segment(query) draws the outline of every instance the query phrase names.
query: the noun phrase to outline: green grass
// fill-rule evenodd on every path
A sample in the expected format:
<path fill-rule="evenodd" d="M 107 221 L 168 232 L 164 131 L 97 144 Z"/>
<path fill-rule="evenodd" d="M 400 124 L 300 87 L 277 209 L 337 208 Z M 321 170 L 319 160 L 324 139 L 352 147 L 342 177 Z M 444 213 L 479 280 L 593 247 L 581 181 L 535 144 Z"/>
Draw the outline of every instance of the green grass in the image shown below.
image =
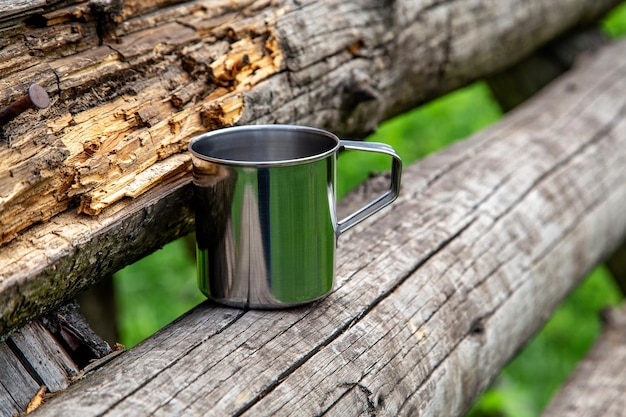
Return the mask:
<path fill-rule="evenodd" d="M 598 311 L 607 306 L 620 303 L 621 297 L 610 276 L 603 267 L 598 267 L 585 281 L 560 307 L 538 335 L 500 374 L 493 385 L 478 401 L 468 416 L 475 417 L 527 417 L 539 415 L 554 392 L 592 345 L 600 330 Z M 178 240 L 152 255 L 116 274 L 115 281 L 119 306 L 121 342 L 130 348 L 205 299 L 196 288 L 195 266 L 186 241 Z M 484 83 L 477 83 L 381 125 L 377 133 L 367 139 L 391 144 L 407 164 L 467 136 L 500 118 L 501 113 Z M 342 196 L 361 182 L 371 173 L 387 170 L 390 164 L 389 158 L 361 152 L 347 152 L 340 157 L 338 167 L 338 195 Z M 626 32 L 626 2 L 603 20 L 602 29 L 611 37 L 623 36 Z"/>

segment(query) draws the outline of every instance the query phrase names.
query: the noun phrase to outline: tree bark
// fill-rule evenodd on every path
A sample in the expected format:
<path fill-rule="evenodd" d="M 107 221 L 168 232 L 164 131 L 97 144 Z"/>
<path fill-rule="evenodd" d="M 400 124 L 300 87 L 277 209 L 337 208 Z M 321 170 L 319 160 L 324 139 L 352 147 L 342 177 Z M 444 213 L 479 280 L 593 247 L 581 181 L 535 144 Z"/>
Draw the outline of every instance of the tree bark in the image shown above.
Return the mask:
<path fill-rule="evenodd" d="M 405 169 L 402 194 L 396 203 L 339 238 L 337 269 L 338 284 L 333 294 L 311 306 L 279 311 L 242 311 L 204 303 L 168 327 L 51 400 L 39 410 L 40 415 L 101 415 L 106 413 L 136 415 L 232 415 L 358 415 L 363 414 L 441 416 L 462 415 L 505 364 L 539 330 L 557 306 L 597 263 L 614 250 L 626 236 L 626 82 L 626 41 L 605 49 L 491 128 Z"/>
<path fill-rule="evenodd" d="M 68 209 L 93 215 L 125 197 L 135 197 L 157 185 L 188 174 L 190 160 L 180 156 L 190 138 L 203 131 L 235 123 L 295 123 L 329 128 L 341 134 L 361 136 L 375 129 L 378 122 L 514 62 L 568 28 L 597 18 L 619 0 L 447 1 L 424 5 L 412 1 L 382 2 L 371 0 L 344 2 L 332 0 L 293 3 L 287 0 L 193 1 L 102 0 L 41 2 L 33 0 L 7 9 L 0 18 L 3 35 L 0 53 L 1 102 L 6 104 L 23 94 L 28 83 L 37 82 L 46 88 L 53 99 L 50 109 L 27 112 L 4 127 L 4 140 L 10 145 L 0 148 L 0 244 L 14 239 L 21 231 Z"/>

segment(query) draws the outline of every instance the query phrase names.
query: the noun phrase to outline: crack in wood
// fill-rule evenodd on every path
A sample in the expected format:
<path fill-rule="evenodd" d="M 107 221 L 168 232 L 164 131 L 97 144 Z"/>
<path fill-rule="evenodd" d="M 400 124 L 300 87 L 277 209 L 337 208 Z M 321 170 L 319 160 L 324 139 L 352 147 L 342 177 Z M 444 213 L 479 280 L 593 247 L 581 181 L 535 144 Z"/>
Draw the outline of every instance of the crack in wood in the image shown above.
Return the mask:
<path fill-rule="evenodd" d="M 28 360 L 24 355 L 24 354 L 16 345 L 14 341 L 9 337 L 4 343 L 5 343 L 14 356 L 21 364 L 28 373 L 29 376 L 40 386 L 45 386 L 44 382 Z"/>
<path fill-rule="evenodd" d="M 74 172 L 70 186 L 55 192 L 57 201 L 80 198 L 80 211 L 96 215 L 105 207 L 125 197 L 137 193 L 124 191 L 130 188 L 144 192 L 163 178 L 136 175 L 156 162 L 186 149 L 186 140 L 209 127 L 234 124 L 243 112 L 243 99 L 227 91 L 216 89 L 201 79 L 196 82 L 203 93 L 192 93 L 188 98 L 174 97 L 170 101 L 179 107 L 194 97 L 201 97 L 203 101 L 190 108 L 168 108 L 156 100 L 149 99 L 146 106 L 136 105 L 137 98 L 159 95 L 159 88 L 166 88 L 170 80 L 163 78 L 162 74 L 171 74 L 173 82 L 185 75 L 178 72 L 175 61 L 168 66 L 172 54 L 184 55 L 184 49 L 191 43 L 200 41 L 189 20 L 182 23 L 166 21 L 154 27 L 126 33 L 126 26 L 118 28 L 126 42 L 119 44 L 107 43 L 80 51 L 75 55 L 51 60 L 44 64 L 52 73 L 58 93 L 63 100 L 57 104 L 70 108 L 71 113 L 64 113 L 62 122 L 53 121 L 48 123 L 53 135 L 62 136 L 71 154 L 67 162 L 67 170 Z M 267 19 L 258 33 L 254 17 L 237 28 L 240 39 L 234 39 L 222 56 L 213 58 L 217 80 L 228 79 L 228 89 L 239 92 L 247 90 L 281 68 L 281 51 L 273 34 L 272 19 Z M 25 215 L 8 220 L 0 218 L 5 230 L 1 243 L 5 243 L 34 222 L 43 221 L 67 208 L 50 200 L 42 203 L 53 205 L 49 210 L 26 211 L 30 216 Z M 89 4 L 108 16 L 119 15 L 120 1 L 93 1 Z M 224 117 L 215 116 L 210 110 L 219 108 L 226 103 L 232 104 L 239 101 L 236 111 L 232 108 L 223 111 Z M 97 137 L 102 146 L 95 148 L 80 143 L 83 138 Z M 149 79 L 155 73 L 163 82 L 140 89 L 145 81 Z M 18 194 L 7 204 L 17 206 L 24 205 L 24 194 Z M 13 175 L 13 181 L 28 184 L 37 183 L 33 180 L 26 181 Z M 138 187 L 132 184 L 139 177 L 143 179 L 146 185 Z M 124 112 L 136 116 L 119 118 L 121 109 L 129 109 Z M 61 27 L 68 22 L 73 23 L 72 19 L 54 21 Z M 141 140 L 145 132 L 154 139 L 147 141 Z M 87 123 L 92 124 L 100 133 L 92 132 Z M 107 123 L 105 130 L 97 127 L 97 123 Z M 207 117 L 198 120 L 198 110 Z M 102 107 L 93 112 L 89 110 L 98 104 Z M 203 105 L 210 107 L 208 112 L 202 113 Z M 160 144 L 155 138 L 165 138 Z M 69 122 L 65 119 L 67 114 L 71 114 Z M 245 25 L 253 25 L 249 31 Z M 80 95 L 83 90 L 90 94 Z M 69 100 L 68 94 L 76 95 Z M 120 77 L 125 79 L 120 86 Z"/>
<path fill-rule="evenodd" d="M 340 387 L 344 387 L 348 388 L 345 393 L 340 396 L 337 401 L 338 402 L 353 391 L 358 389 L 365 397 L 366 407 L 365 411 L 369 413 L 370 417 L 376 416 L 376 412 L 384 405 L 384 401 L 380 396 L 376 404 L 372 398 L 373 393 L 367 387 L 362 384 L 358 382 L 344 382 L 337 385 Z M 332 406 L 326 410 L 319 414 L 320 417 L 326 415 L 332 408 Z"/>
<path fill-rule="evenodd" d="M 471 219 L 467 224 L 463 225 L 459 230 L 443 241 L 431 252 L 427 254 L 406 274 L 394 285 L 371 302 L 366 309 L 362 311 L 333 332 L 331 335 L 316 346 L 311 348 L 307 354 L 297 360 L 278 376 L 274 382 L 270 384 L 246 404 L 233 413 L 233 417 L 239 417 L 249 410 L 262 399 L 278 387 L 288 376 L 292 374 L 320 351 L 338 338 L 357 323 L 362 320 L 384 300 L 392 293 L 398 289 L 402 284 L 406 280 L 425 263 L 446 247 L 449 243 L 453 241 L 474 222 Z"/>
<path fill-rule="evenodd" d="M 113 409 L 122 403 L 128 398 L 132 397 L 132 395 L 139 391 L 164 372 L 171 368 L 188 354 L 203 344 L 206 343 L 213 337 L 220 334 L 233 325 L 247 313 L 244 311 L 238 311 L 230 317 L 228 322 L 217 330 L 214 334 L 208 335 L 197 343 L 189 348 L 175 360 L 169 363 L 158 371 L 136 386 L 135 389 L 120 398 L 109 407 Z M 98 417 L 103 416 L 108 413 L 108 410 L 98 414 Z M 185 388 L 181 387 L 178 391 L 179 393 Z M 199 374 L 196 379 L 201 376 Z M 177 396 L 175 392 L 173 396 Z M 191 384 L 193 381 L 189 381 Z"/>

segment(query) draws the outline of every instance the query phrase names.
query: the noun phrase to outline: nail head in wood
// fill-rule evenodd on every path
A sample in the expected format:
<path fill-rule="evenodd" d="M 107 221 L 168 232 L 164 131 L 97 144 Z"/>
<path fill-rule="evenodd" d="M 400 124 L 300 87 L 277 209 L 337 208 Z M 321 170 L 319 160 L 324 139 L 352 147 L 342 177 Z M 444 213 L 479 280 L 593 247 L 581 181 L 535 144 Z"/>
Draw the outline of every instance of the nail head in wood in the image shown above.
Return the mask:
<path fill-rule="evenodd" d="M 0 125 L 5 124 L 24 111 L 32 107 L 36 107 L 41 109 L 49 107 L 50 101 L 49 97 L 46 91 L 39 84 L 31 84 L 28 89 L 28 93 L 6 107 L 0 110 Z"/>

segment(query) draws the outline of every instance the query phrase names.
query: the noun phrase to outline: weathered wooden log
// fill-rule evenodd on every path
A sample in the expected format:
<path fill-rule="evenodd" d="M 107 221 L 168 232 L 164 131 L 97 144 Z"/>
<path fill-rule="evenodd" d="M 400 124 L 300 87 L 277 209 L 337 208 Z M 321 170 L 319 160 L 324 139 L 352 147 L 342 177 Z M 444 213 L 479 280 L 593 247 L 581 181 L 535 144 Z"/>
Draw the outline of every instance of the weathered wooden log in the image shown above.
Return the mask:
<path fill-rule="evenodd" d="M 7 340 L 0 342 L 0 407 L 0 417 L 13 417 L 35 409 L 46 397 L 66 388 L 76 378 L 83 373 L 93 371 L 109 360 L 123 352 L 122 345 L 115 345 L 115 352 L 98 336 L 90 329 L 84 317 L 79 313 L 77 304 L 73 302 L 16 330 Z"/>
<path fill-rule="evenodd" d="M 5 146 L 0 146 L 0 241 L 5 243 L 0 252 L 0 334 L 67 300 L 87 285 L 190 230 L 191 219 L 181 181 L 188 177 L 189 159 L 184 152 L 188 139 L 199 132 L 234 123 L 294 123 L 325 127 L 344 135 L 363 135 L 380 121 L 513 62 L 571 26 L 595 20 L 619 0 L 445 1 L 426 5 L 411 1 L 381 2 L 370 0 L 343 2 L 332 0 L 302 2 L 254 0 L 186 1 L 45 1 L 32 0 L 11 6 L 0 15 L 0 103 L 8 103 L 23 93 L 29 81 L 46 86 L 53 103 L 48 109 L 27 111 L 3 127 Z M 156 187 L 152 195 L 167 196 L 168 203 L 156 203 L 150 195 L 138 202 L 122 201 L 141 196 Z M 165 212 L 159 204 L 171 204 Z M 76 215 L 75 211 L 99 216 Z"/>
<path fill-rule="evenodd" d="M 502 367 L 543 324 L 564 297 L 626 236 L 626 42 L 606 48 L 491 128 L 405 169 L 403 191 L 397 203 L 338 239 L 338 288 L 327 298 L 307 307 L 277 311 L 241 311 L 205 303 L 95 373 L 91 374 L 42 406 L 37 415 L 203 415 L 210 411 L 211 415 L 358 415 L 363 414 L 441 416 L 462 415 Z"/>
<path fill-rule="evenodd" d="M 0 342 L 0 406 L 0 417 L 11 417 L 33 409 L 43 400 L 43 394 L 49 394 L 67 388 L 71 380 L 79 375 L 82 368 L 90 369 L 96 366 L 91 360 L 100 360 L 107 355 L 115 355 L 107 344 L 91 331 L 78 310 L 78 305 L 74 302 L 54 311 L 54 312 L 24 326 L 12 334 L 6 341 Z"/>
<path fill-rule="evenodd" d="M 371 131 L 379 120 L 512 62 L 572 25 L 596 17 L 618 1 L 563 0 L 485 4 L 476 0 L 476 7 L 449 2 L 424 8 L 413 2 L 386 4 L 366 0 L 361 3 L 329 1 L 294 6 L 291 2 L 243 1 L 238 2 L 116 1 L 32 3 L 36 12 L 23 17 L 23 7 L 18 8 L 20 19 L 5 21 L 0 101 L 7 102 L 22 94 L 26 83 L 36 81 L 48 87 L 55 100 L 50 110 L 29 114 L 14 122 L 4 133 L 11 146 L 0 153 L 2 178 L 0 243 L 7 241 L 28 226 L 78 204 L 78 211 L 93 214 L 124 197 L 134 197 L 163 180 L 185 173 L 189 164 L 171 160 L 167 157 L 183 150 L 189 137 L 202 131 L 236 122 L 283 121 L 329 127 L 342 132 Z M 159 169 L 152 168 L 157 161 L 170 161 Z M 527 27 L 527 33 L 518 33 L 519 25 Z M 111 3 L 105 11 L 97 4 Z"/>
<path fill-rule="evenodd" d="M 0 250 L 0 335 L 6 334 L 11 328 L 18 327 L 29 319 L 36 317 L 65 302 L 99 278 L 107 276 L 169 242 L 192 231 L 193 227 L 192 191 L 189 179 L 181 179 L 165 187 L 158 187 L 136 199 L 122 201 L 105 210 L 101 216 L 87 217 L 71 212 L 65 212 L 44 223 L 34 227 Z"/>
<path fill-rule="evenodd" d="M 603 331 L 595 345 L 556 394 L 542 415 L 544 417 L 571 417 L 575 416 L 598 417 L 620 416 L 624 415 L 626 408 L 625 386 L 626 376 L 626 311 L 613 309 L 603 313 L 604 322 Z"/>

